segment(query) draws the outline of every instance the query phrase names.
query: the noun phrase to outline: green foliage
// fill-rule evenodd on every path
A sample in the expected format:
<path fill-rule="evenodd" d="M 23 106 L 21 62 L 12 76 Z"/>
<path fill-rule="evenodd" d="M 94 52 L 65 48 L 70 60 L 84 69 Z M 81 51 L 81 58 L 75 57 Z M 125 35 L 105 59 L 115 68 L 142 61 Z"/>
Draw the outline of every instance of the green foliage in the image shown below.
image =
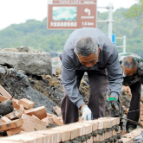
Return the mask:
<path fill-rule="evenodd" d="M 13 24 L 10 26 L 0 31 L 0 48 L 14 48 L 21 46 L 26 46 L 31 47 L 34 49 L 48 51 L 46 52 L 52 51 L 61 52 L 67 39 L 72 32 L 74 30 L 47 30 L 47 19 L 46 17 L 43 21 L 31 20 L 26 21 L 25 23 L 19 24 Z M 113 32 L 117 37 L 121 37 L 124 35 L 128 36 L 127 37 L 127 52 L 132 52 L 137 54 L 143 57 L 143 39 L 142 41 L 143 33 L 143 29 L 140 28 L 139 23 L 137 20 L 127 19 L 124 14 L 128 12 L 128 9 L 124 9 L 122 8 L 117 10 L 116 10 L 113 15 L 114 19 L 113 28 Z M 108 33 L 108 24 L 104 23 L 98 23 L 97 27 L 106 33 Z M 102 13 L 98 12 L 98 20 L 104 20 L 108 19 L 108 12 L 104 12 Z M 123 40 L 117 40 L 116 42 L 118 46 L 124 45 L 123 44 Z M 118 52 L 122 52 L 122 48 L 118 48 Z"/>
<path fill-rule="evenodd" d="M 137 2 L 137 3 L 130 7 L 126 13 L 125 14 L 126 17 L 131 19 L 135 19 L 140 22 L 140 25 L 143 26 L 143 0 L 136 0 Z"/>

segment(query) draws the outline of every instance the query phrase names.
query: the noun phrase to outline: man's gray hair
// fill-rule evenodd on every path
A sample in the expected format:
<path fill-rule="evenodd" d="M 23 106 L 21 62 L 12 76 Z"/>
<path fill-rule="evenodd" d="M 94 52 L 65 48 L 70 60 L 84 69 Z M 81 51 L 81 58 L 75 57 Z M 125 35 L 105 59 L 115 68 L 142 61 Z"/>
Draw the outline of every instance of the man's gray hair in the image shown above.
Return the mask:
<path fill-rule="evenodd" d="M 131 69 L 135 67 L 136 65 L 137 67 L 137 62 L 135 58 L 131 56 L 128 56 L 124 58 L 122 62 L 122 64 L 123 68 L 127 68 Z"/>
<path fill-rule="evenodd" d="M 90 55 L 91 53 L 95 53 L 96 56 L 98 53 L 98 45 L 96 41 L 91 37 L 84 37 L 80 39 L 76 42 L 75 49 L 75 51 L 77 55 L 79 54 L 84 57 L 86 57 Z"/>

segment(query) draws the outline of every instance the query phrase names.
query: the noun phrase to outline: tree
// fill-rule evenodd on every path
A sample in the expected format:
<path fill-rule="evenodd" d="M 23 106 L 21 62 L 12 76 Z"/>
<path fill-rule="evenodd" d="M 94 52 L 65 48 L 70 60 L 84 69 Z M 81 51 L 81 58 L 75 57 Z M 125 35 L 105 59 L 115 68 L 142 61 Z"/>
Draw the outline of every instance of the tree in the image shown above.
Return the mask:
<path fill-rule="evenodd" d="M 140 22 L 141 27 L 143 27 L 143 0 L 136 0 L 137 2 L 137 3 L 130 7 L 126 13 L 125 14 L 126 17 L 132 19 L 134 19 Z"/>

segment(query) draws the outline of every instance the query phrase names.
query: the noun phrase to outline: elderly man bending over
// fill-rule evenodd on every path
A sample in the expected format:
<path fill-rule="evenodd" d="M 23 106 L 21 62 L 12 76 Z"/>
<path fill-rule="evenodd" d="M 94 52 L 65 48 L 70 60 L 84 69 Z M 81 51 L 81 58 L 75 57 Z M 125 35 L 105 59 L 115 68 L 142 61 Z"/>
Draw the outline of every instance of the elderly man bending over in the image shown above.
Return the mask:
<path fill-rule="evenodd" d="M 64 90 L 65 95 L 62 101 L 61 106 L 63 119 L 65 124 L 79 121 L 78 120 L 78 109 L 81 109 L 82 113 L 82 120 L 88 120 L 92 119 L 92 114 L 94 119 L 104 116 L 105 108 L 105 101 L 104 97 L 107 86 L 109 80 L 110 94 L 110 98 L 108 99 L 108 103 L 111 107 L 118 106 L 120 112 L 120 105 L 118 102 L 118 97 L 120 94 L 123 79 L 122 74 L 122 70 L 118 58 L 118 53 L 115 47 L 105 33 L 100 30 L 96 28 L 83 28 L 74 31 L 67 40 L 64 49 L 62 56 L 62 63 L 63 67 L 62 72 L 62 79 Z M 79 89 L 80 82 L 85 72 L 87 71 L 90 85 L 90 96 L 88 105 L 85 105 L 82 97 L 79 92 L 78 87 Z M 109 76 L 107 77 L 105 70 L 106 68 Z"/>
<path fill-rule="evenodd" d="M 120 60 L 121 66 L 123 70 L 123 85 L 128 86 L 130 87 L 132 95 L 132 97 L 131 101 L 128 115 L 128 119 L 130 119 L 134 121 L 138 122 L 139 118 L 140 108 L 141 88 L 141 84 L 143 83 L 143 59 L 137 55 L 135 54 L 128 53 L 124 54 L 120 54 Z M 127 131 L 127 132 L 131 132 L 132 130 L 136 129 L 137 126 L 129 122 L 127 122 L 127 127 L 126 125 Z"/>

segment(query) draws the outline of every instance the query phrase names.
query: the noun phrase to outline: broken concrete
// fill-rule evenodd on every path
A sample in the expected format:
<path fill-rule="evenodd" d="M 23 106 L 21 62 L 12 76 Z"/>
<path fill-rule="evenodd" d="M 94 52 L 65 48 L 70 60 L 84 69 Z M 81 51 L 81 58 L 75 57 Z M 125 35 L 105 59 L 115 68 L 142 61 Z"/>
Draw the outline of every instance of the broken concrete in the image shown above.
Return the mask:
<path fill-rule="evenodd" d="M 40 75 L 45 74 L 51 74 L 52 70 L 51 63 L 51 59 L 50 54 L 45 52 L 39 53 L 32 53 L 26 52 L 28 53 L 22 52 L 6 52 L 0 51 L 0 58 L 1 56 L 0 65 L 2 65 L 7 66 L 13 68 L 17 70 L 21 70 L 25 71 L 26 74 Z"/>
<path fill-rule="evenodd" d="M 2 101 L 4 102 L 0 103 L 0 115 L 4 116 L 4 115 L 8 114 L 13 111 L 13 104 L 11 100 L 5 100 L 7 101 Z"/>

